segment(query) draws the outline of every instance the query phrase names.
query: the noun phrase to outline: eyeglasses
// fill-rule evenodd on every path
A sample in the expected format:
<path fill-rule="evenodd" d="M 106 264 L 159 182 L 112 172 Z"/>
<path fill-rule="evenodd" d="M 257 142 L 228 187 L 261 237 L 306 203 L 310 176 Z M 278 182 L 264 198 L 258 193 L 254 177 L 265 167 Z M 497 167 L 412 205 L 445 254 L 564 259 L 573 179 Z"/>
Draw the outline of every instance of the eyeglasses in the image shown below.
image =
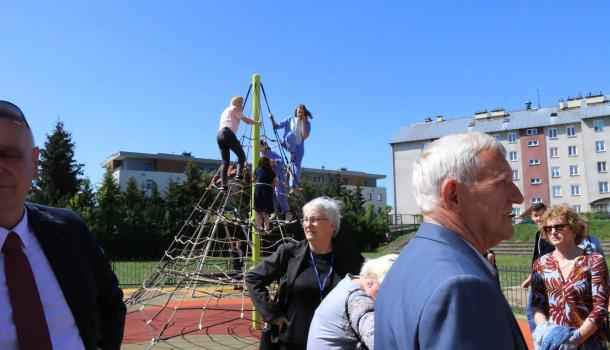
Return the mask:
<path fill-rule="evenodd" d="M 300 221 L 301 225 L 305 225 L 309 223 L 311 223 L 312 225 L 316 225 L 321 221 L 329 220 L 326 218 L 301 218 Z"/>
<path fill-rule="evenodd" d="M 0 118 L 4 118 L 12 120 L 24 124 L 28 128 L 30 128 L 24 114 L 19 107 L 12 103 L 7 101 L 0 101 Z"/>
<path fill-rule="evenodd" d="M 556 232 L 563 232 L 568 225 L 569 224 L 557 224 L 553 225 L 543 226 L 544 231 L 547 233 L 551 233 L 553 228 L 554 230 L 555 228 Z"/>

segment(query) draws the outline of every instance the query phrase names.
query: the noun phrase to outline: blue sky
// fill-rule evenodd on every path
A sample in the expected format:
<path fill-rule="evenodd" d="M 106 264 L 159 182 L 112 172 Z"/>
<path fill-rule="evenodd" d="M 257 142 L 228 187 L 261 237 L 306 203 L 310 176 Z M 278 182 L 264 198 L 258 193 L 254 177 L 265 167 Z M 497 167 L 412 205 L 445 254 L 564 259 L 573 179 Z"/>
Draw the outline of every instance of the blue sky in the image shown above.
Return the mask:
<path fill-rule="evenodd" d="M 25 112 L 40 144 L 59 118 L 76 141 L 76 159 L 85 165 L 85 174 L 96 184 L 104 171 L 99 165 L 110 155 L 119 151 L 174 153 L 189 151 L 196 157 L 219 158 L 215 137 L 219 115 L 233 95 L 245 95 L 253 73 L 260 74 L 273 112 L 279 119 L 289 115 L 297 103 L 305 103 L 314 114 L 311 137 L 307 140 L 304 166 L 351 169 L 387 175 L 388 204 L 392 203 L 392 158 L 389 140 L 399 128 L 440 114 L 450 118 L 469 116 L 478 110 L 503 106 L 509 110 L 521 109 L 529 98 L 536 106 L 538 89 L 542 106 L 554 105 L 560 98 L 593 92 L 610 93 L 610 28 L 608 24 L 609 2 L 600 0 L 581 3 L 555 1 L 309 1 L 296 3 L 285 1 L 24 1 L 2 0 L 0 7 L 0 98 L 17 103 Z"/>

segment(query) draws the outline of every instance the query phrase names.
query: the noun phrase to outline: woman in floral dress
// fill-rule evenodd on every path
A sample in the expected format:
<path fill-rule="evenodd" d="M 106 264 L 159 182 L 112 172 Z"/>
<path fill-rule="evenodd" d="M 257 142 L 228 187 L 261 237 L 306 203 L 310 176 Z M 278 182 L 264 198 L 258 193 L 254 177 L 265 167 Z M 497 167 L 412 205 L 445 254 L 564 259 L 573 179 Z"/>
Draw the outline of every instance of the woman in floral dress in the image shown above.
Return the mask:
<path fill-rule="evenodd" d="M 564 205 L 550 207 L 542 218 L 543 236 L 555 247 L 555 251 L 544 255 L 536 260 L 532 268 L 532 291 L 533 295 L 532 308 L 536 325 L 546 327 L 557 325 L 572 329 L 569 337 L 563 344 L 569 345 L 568 349 L 607 349 L 606 340 L 602 324 L 607 315 L 608 295 L 608 270 L 604 257 L 600 254 L 584 250 L 577 246 L 586 236 L 584 221 L 570 206 Z"/>

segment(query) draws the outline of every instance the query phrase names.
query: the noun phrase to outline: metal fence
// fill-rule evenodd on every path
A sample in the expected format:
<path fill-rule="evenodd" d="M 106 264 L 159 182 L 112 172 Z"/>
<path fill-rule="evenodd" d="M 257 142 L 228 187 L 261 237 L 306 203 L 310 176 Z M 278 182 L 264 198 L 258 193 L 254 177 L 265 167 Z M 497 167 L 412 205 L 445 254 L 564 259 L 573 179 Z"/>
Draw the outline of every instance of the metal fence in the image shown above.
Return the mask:
<path fill-rule="evenodd" d="M 509 304 L 515 313 L 525 314 L 525 310 L 527 303 L 529 290 L 521 288 L 521 283 L 531 274 L 531 269 L 527 267 L 507 267 L 498 267 L 499 278 L 502 290 Z"/>
<path fill-rule="evenodd" d="M 499 267 L 499 277 L 502 290 L 508 302 L 516 313 L 524 313 L 527 302 L 528 294 L 528 290 L 520 287 L 522 282 L 530 273 L 530 269 L 526 267 Z M 111 261 L 111 265 L 112 269 L 118 277 L 121 288 L 133 288 L 138 287 L 153 270 L 159 261 L 143 261 L 139 260 L 135 261 L 122 260 L 118 261 Z"/>

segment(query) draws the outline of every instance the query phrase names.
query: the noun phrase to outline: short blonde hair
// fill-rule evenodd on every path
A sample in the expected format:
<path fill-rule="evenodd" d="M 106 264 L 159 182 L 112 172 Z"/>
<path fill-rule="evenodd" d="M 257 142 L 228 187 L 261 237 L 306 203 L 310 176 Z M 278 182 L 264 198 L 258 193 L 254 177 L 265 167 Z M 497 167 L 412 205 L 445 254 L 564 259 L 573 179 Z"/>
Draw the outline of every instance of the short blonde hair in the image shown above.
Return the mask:
<path fill-rule="evenodd" d="M 364 279 L 368 279 L 381 284 L 385 276 L 390 269 L 394 262 L 397 258 L 399 254 L 389 254 L 373 259 L 367 260 L 363 265 L 360 272 L 360 277 Z"/>
<path fill-rule="evenodd" d="M 549 220 L 554 219 L 566 220 L 570 228 L 575 235 L 575 241 L 578 245 L 588 235 L 585 221 L 572 207 L 565 203 L 561 205 L 554 205 L 548 208 L 541 219 L 542 226 L 546 225 Z M 544 229 L 542 234 L 545 239 L 548 239 L 548 235 Z"/>
<path fill-rule="evenodd" d="M 243 97 L 240 96 L 236 96 L 231 99 L 231 104 L 232 106 L 241 107 L 243 106 Z"/>

